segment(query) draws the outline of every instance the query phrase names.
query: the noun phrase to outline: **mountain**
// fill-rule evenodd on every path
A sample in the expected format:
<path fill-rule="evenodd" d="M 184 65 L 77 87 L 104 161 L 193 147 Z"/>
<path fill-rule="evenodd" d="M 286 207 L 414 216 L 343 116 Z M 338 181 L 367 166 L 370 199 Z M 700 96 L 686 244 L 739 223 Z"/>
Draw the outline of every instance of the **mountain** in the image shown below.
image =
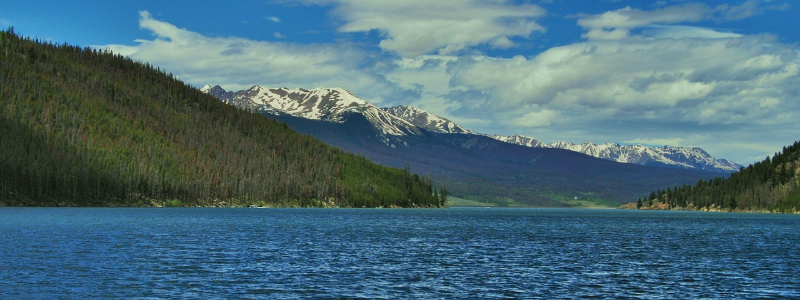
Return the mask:
<path fill-rule="evenodd" d="M 211 87 L 205 86 L 200 90 L 215 96 L 224 102 L 248 110 L 273 114 L 285 114 L 308 119 L 342 123 L 345 114 L 353 112 L 363 114 L 382 134 L 396 136 L 420 133 L 418 127 L 354 95 L 346 90 L 338 88 L 320 88 L 308 90 L 302 89 L 272 88 L 266 88 L 259 86 L 254 86 L 248 90 L 234 93 L 227 92 L 219 86 Z"/>
<path fill-rule="evenodd" d="M 526 147 L 505 142 L 472 132 L 452 122 L 419 109 L 404 107 L 382 109 L 341 89 L 271 89 L 258 86 L 232 94 L 219 87 L 205 86 L 202 90 L 219 97 L 223 102 L 276 119 L 303 133 L 309 134 L 329 144 L 366 157 L 375 162 L 389 166 L 410 168 L 414 171 L 429 175 L 438 182 L 444 182 L 453 195 L 503 204 L 516 203 L 540 206 L 562 206 L 575 205 L 574 199 L 604 201 L 608 204 L 617 204 L 640 196 L 656 187 L 696 182 L 699 178 L 713 178 L 720 173 L 674 168 L 657 168 L 632 164 L 621 164 L 562 149 Z"/>
<path fill-rule="evenodd" d="M 21 38 L 10 29 L 0 32 L 0 180 L 0 206 L 260 206 L 415 207 L 439 207 L 443 199 L 435 193 L 431 178 L 411 173 L 407 170 L 376 165 L 365 158 L 350 154 L 293 130 L 285 124 L 230 106 L 154 67 L 112 53 L 62 44 L 57 45 Z"/>
<path fill-rule="evenodd" d="M 694 185 L 688 184 L 671 188 L 655 190 L 650 193 L 649 197 L 639 198 L 636 206 L 641 209 L 671 209 L 694 210 L 735 211 L 763 211 L 796 213 L 800 211 L 800 142 L 796 142 L 792 146 L 784 147 L 782 152 L 777 153 L 772 157 L 745 167 L 739 172 L 731 174 L 729 178 L 716 178 L 712 180 L 700 180 Z"/>
<path fill-rule="evenodd" d="M 499 135 L 491 135 L 491 137 L 497 140 L 509 143 L 514 144 L 530 147 L 551 148 L 556 148 L 554 147 L 550 147 L 546 144 L 542 142 L 531 137 L 520 135 L 513 135 L 509 136 Z"/>
<path fill-rule="evenodd" d="M 403 105 L 388 108 L 383 108 L 383 110 L 420 128 L 439 133 L 474 134 L 476 133 L 459 125 L 447 119 L 435 115 L 429 112 L 414 107 Z"/>
<path fill-rule="evenodd" d="M 245 109 L 275 115 L 285 114 L 308 119 L 342 123 L 344 113 L 354 112 L 364 114 L 370 122 L 381 132 L 387 145 L 399 142 L 391 136 L 420 135 L 422 130 L 440 133 L 467 134 L 478 134 L 447 119 L 417 108 L 403 105 L 389 108 L 381 108 L 342 89 L 326 89 L 320 88 L 308 90 L 279 88 L 273 89 L 255 86 L 246 91 L 232 92 L 226 91 L 219 86 L 205 86 L 200 90 L 215 96 L 224 102 Z M 553 148 L 569 150 L 600 158 L 618 162 L 660 167 L 669 167 L 731 173 L 739 170 L 742 166 L 724 159 L 716 159 L 699 147 L 676 147 L 672 146 L 650 147 L 639 145 L 621 145 L 614 143 L 599 144 L 589 143 L 576 144 L 558 141 L 547 145 L 531 137 L 519 135 L 491 135 L 490 137 L 500 141 L 530 147 Z"/>
<path fill-rule="evenodd" d="M 676 147 L 672 146 L 654 147 L 649 147 L 641 145 L 622 145 L 615 143 L 596 144 L 590 143 L 575 144 L 561 141 L 549 144 L 543 143 L 533 138 L 519 135 L 506 136 L 500 135 L 490 136 L 501 141 L 532 147 L 554 148 L 570 150 L 596 157 L 624 163 L 631 163 L 652 166 L 673 167 L 731 173 L 739 170 L 743 166 L 724 159 L 716 159 L 699 147 Z"/>

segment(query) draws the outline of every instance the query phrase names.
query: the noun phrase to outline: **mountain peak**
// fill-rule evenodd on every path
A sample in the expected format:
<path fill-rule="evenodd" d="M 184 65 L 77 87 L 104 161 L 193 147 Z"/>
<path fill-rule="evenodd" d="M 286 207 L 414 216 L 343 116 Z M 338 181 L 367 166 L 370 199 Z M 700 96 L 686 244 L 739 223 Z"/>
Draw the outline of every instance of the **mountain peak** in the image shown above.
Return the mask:
<path fill-rule="evenodd" d="M 406 121 L 384 111 L 368 101 L 358 97 L 347 90 L 342 88 L 316 88 L 312 89 L 268 88 L 256 85 L 247 90 L 236 92 L 229 97 L 221 97 L 213 94 L 225 102 L 244 109 L 279 115 L 290 115 L 307 119 L 343 123 L 349 113 L 359 113 L 365 116 L 381 134 L 396 136 L 421 133 L 417 127 Z"/>
<path fill-rule="evenodd" d="M 351 113 L 362 114 L 379 133 L 386 144 L 391 144 L 387 138 L 391 136 L 418 135 L 422 134 L 421 129 L 437 133 L 460 134 L 478 134 L 445 118 L 415 107 L 404 105 L 387 108 L 380 108 L 342 88 L 318 88 L 310 89 L 268 88 L 256 85 L 247 90 L 236 92 L 229 92 L 218 86 L 204 86 L 202 91 L 213 95 L 225 102 L 247 110 L 276 115 L 289 115 L 309 119 L 340 123 L 344 123 Z M 722 172 L 736 172 L 741 166 L 730 161 L 713 158 L 701 148 L 668 146 L 658 147 L 648 147 L 640 145 L 621 145 L 617 143 L 598 144 L 591 142 L 577 144 L 560 141 L 550 144 L 546 144 L 531 137 L 520 135 L 492 135 L 491 138 L 508 143 L 537 148 L 553 148 L 569 150 L 612 161 L 645 165 L 664 166 Z"/>
<path fill-rule="evenodd" d="M 531 147 L 553 148 L 569 150 L 600 158 L 623 163 L 632 163 L 644 165 L 665 166 L 721 172 L 736 172 L 742 166 L 724 159 L 716 159 L 699 147 L 681 147 L 673 146 L 651 147 L 640 145 L 621 145 L 617 143 L 611 143 L 597 144 L 590 142 L 578 144 L 560 141 L 549 144 L 542 143 L 530 137 L 518 135 L 507 136 L 499 135 L 490 136 L 501 141 Z"/>
<path fill-rule="evenodd" d="M 210 85 L 206 85 L 201 88 L 201 92 L 208 93 L 212 91 L 220 91 L 225 92 L 225 91 L 221 86 L 217 85 L 212 86 Z"/>
<path fill-rule="evenodd" d="M 234 95 L 232 94 L 234 93 L 226 91 L 225 89 L 218 85 L 214 85 L 213 87 L 210 85 L 206 85 L 201 88 L 201 92 L 209 94 L 214 96 L 227 103 L 225 100 L 230 98 Z"/>
<path fill-rule="evenodd" d="M 442 133 L 465 133 L 474 134 L 474 132 L 455 123 L 445 118 L 436 115 L 424 110 L 410 106 L 403 105 L 387 108 L 383 108 L 383 110 L 395 116 L 407 121 L 416 126 L 433 132 Z"/>
<path fill-rule="evenodd" d="M 497 140 L 512 144 L 515 144 L 529 147 L 546 148 L 547 145 L 538 140 L 531 137 L 515 134 L 510 136 L 496 135 L 491 135 L 490 137 Z"/>

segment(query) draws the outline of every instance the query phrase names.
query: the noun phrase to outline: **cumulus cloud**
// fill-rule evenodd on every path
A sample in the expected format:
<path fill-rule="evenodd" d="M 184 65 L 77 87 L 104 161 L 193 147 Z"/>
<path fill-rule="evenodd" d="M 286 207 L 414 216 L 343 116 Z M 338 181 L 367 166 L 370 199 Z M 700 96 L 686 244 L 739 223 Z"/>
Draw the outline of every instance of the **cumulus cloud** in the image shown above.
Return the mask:
<path fill-rule="evenodd" d="M 725 20 L 739 20 L 743 19 L 762 13 L 764 9 L 761 5 L 759 5 L 761 1 L 755 0 L 748 0 L 740 5 L 736 5 L 722 4 L 718 6 L 714 10 L 714 12 L 719 14 L 719 18 Z"/>
<path fill-rule="evenodd" d="M 689 21 L 700 21 L 710 12 L 711 8 L 703 4 L 690 3 L 678 6 L 671 6 L 652 11 L 647 11 L 626 7 L 618 10 L 606 12 L 598 15 L 583 15 L 576 23 L 588 31 L 582 36 L 587 39 L 612 40 L 616 40 L 628 37 L 632 29 L 655 24 L 672 24 Z"/>
<path fill-rule="evenodd" d="M 480 45 L 486 45 L 502 49 L 514 46 L 513 38 L 519 37 L 526 38 L 534 32 L 541 32 L 546 29 L 535 21 L 545 14 L 545 10 L 538 6 L 529 4 L 516 5 L 500 0 L 481 1 L 477 0 L 455 1 L 384 1 L 362 0 L 304 0 L 303 2 L 324 5 L 335 5 L 334 15 L 345 22 L 338 30 L 342 32 L 368 32 L 374 30 L 381 32 L 382 39 L 379 45 L 381 49 L 392 52 L 404 57 L 413 57 L 425 54 L 453 54 L 465 49 Z"/>
<path fill-rule="evenodd" d="M 764 149 L 753 146 L 733 150 L 733 143 L 741 146 L 743 140 L 765 140 L 764 132 L 774 132 L 775 128 L 798 128 L 800 103 L 790 100 L 800 97 L 800 88 L 797 84 L 800 58 L 795 47 L 778 43 L 773 37 L 766 35 L 728 35 L 720 33 L 692 37 L 589 41 L 551 48 L 531 57 L 447 56 L 430 55 L 397 60 L 393 68 L 386 71 L 387 78 L 405 88 L 419 88 L 421 98 L 420 105 L 428 110 L 451 118 L 474 130 L 485 133 L 526 134 L 547 142 L 562 140 L 574 142 L 617 142 L 701 146 L 712 154 L 745 162 L 750 156 L 738 156 L 734 153 Z"/>
<path fill-rule="evenodd" d="M 538 110 L 531 111 L 513 120 L 513 124 L 517 126 L 526 127 L 543 127 L 550 126 L 554 122 L 555 122 L 559 115 L 559 113 L 555 111 L 546 109 Z"/>
<path fill-rule="evenodd" d="M 478 45 L 502 49 L 516 46 L 515 40 L 545 29 L 535 21 L 545 13 L 536 5 L 513 5 L 501 0 L 448 2 L 411 1 L 397 2 L 357 0 L 301 0 L 306 3 L 331 6 L 340 23 L 339 32 L 362 32 L 376 30 L 380 33 L 379 50 L 347 43 L 299 44 L 250 40 L 236 37 L 208 37 L 152 18 L 147 12 L 141 12 L 140 27 L 154 34 L 152 39 L 140 39 L 135 46 L 110 45 L 101 47 L 159 66 L 196 85 L 220 84 L 229 89 L 244 89 L 256 84 L 293 87 L 343 87 L 379 105 L 411 104 L 452 119 L 473 130 L 484 133 L 527 134 L 544 141 L 615 142 L 701 146 L 715 155 L 746 161 L 749 157 L 727 155 L 733 146 L 760 152 L 767 147 L 746 145 L 746 140 L 765 139 L 763 132 L 785 131 L 782 136 L 794 136 L 798 130 L 800 58 L 796 45 L 782 44 L 776 36 L 741 34 L 694 26 L 693 22 L 732 20 L 761 13 L 766 8 L 751 0 L 737 6 L 709 6 L 702 4 L 663 5 L 651 11 L 627 8 L 597 14 L 576 16 L 576 24 L 583 29 L 583 40 L 524 56 L 500 57 L 468 54 Z"/>
<path fill-rule="evenodd" d="M 578 21 L 585 30 L 586 41 L 548 49 L 534 56 L 506 58 L 482 56 L 460 57 L 440 68 L 449 75 L 450 91 L 446 97 L 450 113 L 466 118 L 492 119 L 484 124 L 476 123 L 474 130 L 486 132 L 485 124 L 493 124 L 496 132 L 528 134 L 545 141 L 565 140 L 586 141 L 591 137 L 602 142 L 615 141 L 686 145 L 703 145 L 707 150 L 731 154 L 733 144 L 742 145 L 744 140 L 765 140 L 764 132 L 773 132 L 778 128 L 800 129 L 797 122 L 800 103 L 792 100 L 800 96 L 799 78 L 800 58 L 797 47 L 780 43 L 776 37 L 768 35 L 745 35 L 686 25 L 694 21 L 704 20 L 737 19 L 744 9 L 754 14 L 760 11 L 746 3 L 738 7 L 713 7 L 689 4 L 644 11 L 627 8 L 592 16 L 584 16 Z M 753 145 L 740 151 L 756 150 Z M 750 158 L 734 157 L 745 161 Z"/>
<path fill-rule="evenodd" d="M 463 92 L 453 96 L 453 101 L 461 101 L 461 114 L 480 114 L 488 111 L 513 113 L 529 105 L 537 105 L 566 115 L 591 109 L 614 108 L 616 117 L 629 117 L 648 111 L 660 111 L 664 119 L 678 116 L 682 120 L 699 124 L 718 123 L 756 122 L 778 107 L 772 102 L 763 99 L 785 99 L 797 96 L 798 56 L 795 50 L 786 46 L 764 46 L 764 37 L 748 36 L 731 39 L 664 39 L 622 43 L 602 41 L 580 43 L 550 49 L 533 58 L 516 57 L 511 59 L 484 57 L 461 58 L 450 67 L 454 87 L 467 91 L 481 91 L 477 93 Z"/>
<path fill-rule="evenodd" d="M 617 40 L 629 38 L 636 29 L 654 27 L 659 34 L 651 37 L 659 38 L 668 37 L 672 38 L 695 37 L 705 38 L 710 37 L 718 37 L 722 35 L 731 35 L 731 33 L 722 33 L 707 29 L 684 26 L 667 26 L 685 22 L 696 22 L 704 20 L 730 21 L 743 19 L 763 13 L 766 8 L 760 5 L 760 1 L 749 0 L 739 5 L 723 4 L 713 7 L 703 3 L 689 3 L 671 6 L 666 6 L 655 10 L 649 11 L 628 7 L 595 15 L 589 15 L 583 14 L 579 15 L 577 24 L 587 31 L 581 36 L 590 40 Z M 783 9 L 779 6 L 770 6 L 769 9 Z"/>
<path fill-rule="evenodd" d="M 414 91 L 399 89 L 381 75 L 361 67 L 367 54 L 356 48 L 335 44 L 312 44 L 302 45 L 280 42 L 257 41 L 235 37 L 208 37 L 153 18 L 147 11 L 141 11 L 139 22 L 141 28 L 152 33 L 155 39 L 139 39 L 136 46 L 114 45 L 97 46 L 158 66 L 175 74 L 185 81 L 198 86 L 209 84 L 218 84 L 228 89 L 244 89 L 256 84 L 280 87 L 343 87 L 369 95 L 376 102 L 399 97 L 412 98 L 419 95 Z"/>

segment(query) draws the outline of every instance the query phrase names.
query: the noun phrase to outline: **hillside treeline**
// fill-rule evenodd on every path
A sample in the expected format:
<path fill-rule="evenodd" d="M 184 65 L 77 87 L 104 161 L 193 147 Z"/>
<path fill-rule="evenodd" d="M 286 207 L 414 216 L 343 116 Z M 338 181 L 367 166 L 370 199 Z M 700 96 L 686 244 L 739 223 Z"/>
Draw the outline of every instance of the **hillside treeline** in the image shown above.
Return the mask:
<path fill-rule="evenodd" d="M 441 206 L 443 198 L 430 179 L 402 170 L 383 167 L 324 144 L 311 137 L 297 133 L 284 124 L 227 105 L 182 82 L 163 70 L 110 52 L 64 44 L 58 45 L 20 37 L 11 29 L 0 31 L 0 205 L 23 206 L 133 206 L 174 205 L 194 206 L 233 205 L 371 207 L 382 206 L 427 207 Z"/>
<path fill-rule="evenodd" d="M 783 147 L 783 151 L 756 163 L 750 165 L 733 174 L 728 178 L 718 178 L 711 180 L 699 180 L 695 186 L 687 185 L 651 192 L 649 196 L 638 200 L 637 205 L 640 209 L 690 209 L 738 211 L 762 211 L 795 212 L 800 211 L 800 164 L 800 142 L 795 142 L 792 146 Z"/>

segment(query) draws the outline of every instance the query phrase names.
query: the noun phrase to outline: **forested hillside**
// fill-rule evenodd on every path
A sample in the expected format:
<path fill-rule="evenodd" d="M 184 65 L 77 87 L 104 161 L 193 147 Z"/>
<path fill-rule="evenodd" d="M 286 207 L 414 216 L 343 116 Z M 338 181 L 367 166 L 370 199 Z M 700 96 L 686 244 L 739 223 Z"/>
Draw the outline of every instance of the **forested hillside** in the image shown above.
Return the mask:
<path fill-rule="evenodd" d="M 226 105 L 154 67 L 111 53 L 64 44 L 58 45 L 22 38 L 11 29 L 0 32 L 0 205 L 23 206 L 133 206 L 174 205 L 197 206 L 227 205 L 310 206 L 380 206 L 435 207 L 444 201 L 430 179 L 402 170 L 383 167 L 324 144 L 311 137 L 298 134 L 284 124 Z"/>
<path fill-rule="evenodd" d="M 800 211 L 800 168 L 800 142 L 795 142 L 792 146 L 784 147 L 783 151 L 745 168 L 727 178 L 718 178 L 711 180 L 701 180 L 694 186 L 686 185 L 665 190 L 653 191 L 648 197 L 638 200 L 637 205 L 640 209 L 690 209 L 740 211 L 764 211 L 795 212 Z"/>

